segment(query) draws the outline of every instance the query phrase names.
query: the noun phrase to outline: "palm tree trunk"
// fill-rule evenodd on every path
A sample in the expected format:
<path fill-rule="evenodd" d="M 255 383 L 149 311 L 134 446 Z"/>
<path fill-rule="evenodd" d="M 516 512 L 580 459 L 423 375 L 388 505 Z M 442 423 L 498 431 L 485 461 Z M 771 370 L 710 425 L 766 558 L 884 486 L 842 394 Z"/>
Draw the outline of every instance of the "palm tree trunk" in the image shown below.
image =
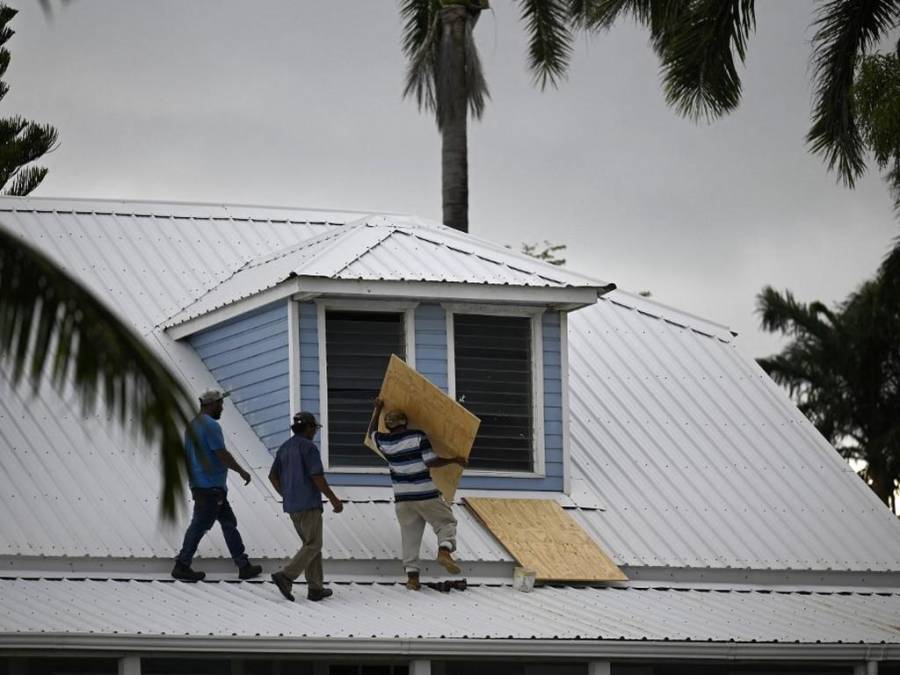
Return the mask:
<path fill-rule="evenodd" d="M 442 196 L 444 224 L 464 232 L 468 232 L 468 174 L 467 151 L 467 121 L 465 40 L 469 15 L 465 7 L 456 5 L 441 9 L 442 43 L 451 47 L 445 52 L 447 59 L 445 74 L 449 90 L 454 92 L 454 102 L 446 108 L 441 130 L 442 140 Z"/>

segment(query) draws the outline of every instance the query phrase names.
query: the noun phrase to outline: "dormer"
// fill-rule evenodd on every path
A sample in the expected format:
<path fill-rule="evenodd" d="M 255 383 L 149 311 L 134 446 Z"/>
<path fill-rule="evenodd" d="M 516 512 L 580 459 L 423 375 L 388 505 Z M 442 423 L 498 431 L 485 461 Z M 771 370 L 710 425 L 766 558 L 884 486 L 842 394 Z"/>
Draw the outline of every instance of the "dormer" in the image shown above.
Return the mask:
<path fill-rule="evenodd" d="M 389 485 L 386 469 L 379 459 L 361 443 L 390 354 L 397 354 L 483 420 L 461 488 L 560 491 L 567 490 L 567 313 L 591 304 L 614 286 L 538 261 L 482 239 L 418 219 L 374 216 L 341 226 L 267 256 L 249 258 L 239 270 L 166 322 L 168 334 L 190 343 L 271 452 L 287 438 L 291 413 L 302 408 L 317 413 L 323 425 L 318 440 L 330 481 L 338 485 Z"/>

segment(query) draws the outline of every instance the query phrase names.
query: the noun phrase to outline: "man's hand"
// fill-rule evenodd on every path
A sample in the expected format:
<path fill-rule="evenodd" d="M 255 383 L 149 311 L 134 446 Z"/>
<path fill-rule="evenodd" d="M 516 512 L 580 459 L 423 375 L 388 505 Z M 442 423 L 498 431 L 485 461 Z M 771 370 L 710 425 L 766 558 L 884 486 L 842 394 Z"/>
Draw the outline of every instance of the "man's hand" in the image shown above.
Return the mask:
<path fill-rule="evenodd" d="M 330 500 L 334 513 L 341 513 L 343 510 L 343 503 L 339 499 L 335 498 Z"/>
<path fill-rule="evenodd" d="M 243 469 L 241 469 L 239 473 L 241 477 L 244 481 L 244 485 L 248 485 L 251 481 L 251 477 L 250 473 Z"/>
<path fill-rule="evenodd" d="M 384 400 L 380 397 L 376 397 L 374 400 L 374 408 L 379 411 L 384 408 Z"/>

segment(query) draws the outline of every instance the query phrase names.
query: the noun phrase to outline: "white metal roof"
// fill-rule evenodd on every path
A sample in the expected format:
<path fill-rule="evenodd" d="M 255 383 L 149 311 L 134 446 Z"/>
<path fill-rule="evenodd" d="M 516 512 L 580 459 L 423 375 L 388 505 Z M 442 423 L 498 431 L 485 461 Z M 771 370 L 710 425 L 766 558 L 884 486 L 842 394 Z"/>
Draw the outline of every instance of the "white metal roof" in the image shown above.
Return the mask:
<path fill-rule="evenodd" d="M 470 237 L 445 226 L 407 217 L 370 216 L 275 252 L 246 262 L 241 269 L 165 323 L 169 327 L 275 287 L 291 278 L 320 278 L 342 280 L 388 281 L 420 281 L 508 286 L 604 288 L 607 284 L 513 252 L 499 245 Z"/>
<path fill-rule="evenodd" d="M 573 313 L 569 318 L 572 502 L 583 508 L 571 511 L 621 566 L 712 569 L 900 571 L 900 525 L 757 366 L 736 348 L 727 329 L 624 293 L 614 292 L 594 306 Z M 154 327 L 251 261 L 318 236 L 319 244 L 356 214 L 191 205 L 139 204 L 0 198 L 0 221 L 39 246 L 80 277 L 147 337 L 196 391 L 215 383 L 194 351 Z M 0 381 L 0 507 L 15 517 L 0 519 L 0 556 L 43 556 L 171 558 L 178 548 L 181 529 L 163 530 L 157 526 L 157 469 L 133 440 L 95 419 L 82 421 L 77 407 L 46 388 L 33 400 L 26 388 L 11 392 Z M 270 457 L 247 424 L 230 405 L 222 419 L 229 442 L 256 473 L 251 487 L 234 486 L 231 496 L 252 556 L 279 559 L 293 550 L 297 541 L 265 482 Z M 338 518 L 329 517 L 326 550 L 331 560 L 383 560 L 387 547 L 395 558 L 397 533 L 387 505 L 362 498 Z M 507 562 L 508 554 L 462 513 L 460 555 L 466 560 Z M 203 557 L 227 557 L 220 535 L 206 536 L 199 552 Z M 92 526 L 103 513 L 104 528 Z"/>
<path fill-rule="evenodd" d="M 304 597 L 305 585 L 296 586 L 297 603 L 285 601 L 272 583 L 200 583 L 78 580 L 4 579 L 0 581 L 0 646 L 27 636 L 41 638 L 54 646 L 65 645 L 65 639 L 80 635 L 108 646 L 118 637 L 140 636 L 145 639 L 214 637 L 226 642 L 232 638 L 284 638 L 286 648 L 313 638 L 395 640 L 514 640 L 661 641 L 789 643 L 892 643 L 895 651 L 900 640 L 900 594 L 763 592 L 653 588 L 614 589 L 545 587 L 526 594 L 507 586 L 474 586 L 445 594 L 426 588 L 415 594 L 399 584 L 332 584 L 335 596 L 311 609 Z"/>

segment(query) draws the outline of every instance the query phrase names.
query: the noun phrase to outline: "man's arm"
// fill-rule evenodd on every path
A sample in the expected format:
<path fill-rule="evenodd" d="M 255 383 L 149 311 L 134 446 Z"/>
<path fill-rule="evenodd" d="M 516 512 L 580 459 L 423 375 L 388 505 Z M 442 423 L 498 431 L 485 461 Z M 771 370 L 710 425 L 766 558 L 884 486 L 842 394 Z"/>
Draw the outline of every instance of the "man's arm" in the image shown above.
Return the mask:
<path fill-rule="evenodd" d="M 314 484 L 329 500 L 335 513 L 340 513 L 343 509 L 343 504 L 331 489 L 326 480 L 323 474 L 319 474 L 310 476 Z"/>
<path fill-rule="evenodd" d="M 435 456 L 435 458 L 427 462 L 426 463 L 429 468 L 436 468 L 453 464 L 457 464 L 464 468 L 468 466 L 468 460 L 462 457 L 444 458 Z"/>
<path fill-rule="evenodd" d="M 381 412 L 384 406 L 384 401 L 378 396 L 374 401 L 374 411 L 366 433 L 367 437 L 371 437 L 374 431 L 376 431 L 378 427 L 378 423 Z"/>
<path fill-rule="evenodd" d="M 251 477 L 249 473 L 239 465 L 228 450 L 224 448 L 216 450 L 216 454 L 220 461 L 228 468 L 233 470 L 239 474 L 244 481 L 245 485 L 249 484 Z"/>
<path fill-rule="evenodd" d="M 283 496 L 280 478 L 273 467 L 268 476 L 268 478 L 278 494 Z"/>

